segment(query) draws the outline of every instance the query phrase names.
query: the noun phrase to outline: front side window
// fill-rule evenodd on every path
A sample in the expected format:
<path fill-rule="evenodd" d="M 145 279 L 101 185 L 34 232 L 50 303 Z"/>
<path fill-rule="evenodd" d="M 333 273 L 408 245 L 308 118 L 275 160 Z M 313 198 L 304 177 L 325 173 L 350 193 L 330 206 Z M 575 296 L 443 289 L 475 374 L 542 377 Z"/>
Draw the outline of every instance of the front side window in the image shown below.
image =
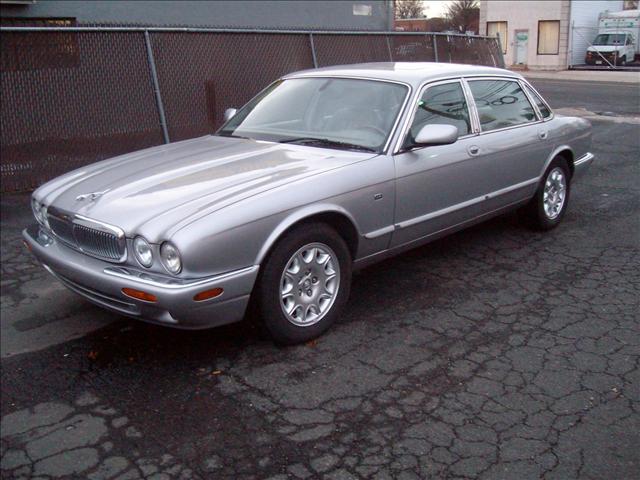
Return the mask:
<path fill-rule="evenodd" d="M 297 143 L 311 146 L 381 152 L 388 138 L 408 92 L 408 88 L 404 85 L 382 81 L 326 77 L 328 78 L 295 78 L 276 82 L 246 105 L 218 131 L 216 135 L 249 138 L 284 143 Z"/>
<path fill-rule="evenodd" d="M 490 131 L 535 121 L 536 117 L 532 106 L 517 82 L 505 80 L 470 80 L 469 84 L 477 109 L 482 131 Z"/>
<path fill-rule="evenodd" d="M 419 99 L 414 118 L 403 147 L 408 148 L 415 144 L 415 138 L 423 126 L 430 124 L 444 124 L 456 126 L 458 128 L 459 136 L 467 135 L 471 130 L 468 107 L 460 82 L 455 82 L 427 87 Z"/>
<path fill-rule="evenodd" d="M 540 55 L 557 55 L 559 51 L 560 25 L 560 21 L 539 21 L 538 26 L 538 46 L 537 53 Z"/>
<path fill-rule="evenodd" d="M 525 86 L 527 91 L 530 96 L 534 101 L 540 112 L 543 118 L 547 118 L 551 116 L 551 112 L 544 101 L 543 101 L 539 95 L 526 85 Z"/>

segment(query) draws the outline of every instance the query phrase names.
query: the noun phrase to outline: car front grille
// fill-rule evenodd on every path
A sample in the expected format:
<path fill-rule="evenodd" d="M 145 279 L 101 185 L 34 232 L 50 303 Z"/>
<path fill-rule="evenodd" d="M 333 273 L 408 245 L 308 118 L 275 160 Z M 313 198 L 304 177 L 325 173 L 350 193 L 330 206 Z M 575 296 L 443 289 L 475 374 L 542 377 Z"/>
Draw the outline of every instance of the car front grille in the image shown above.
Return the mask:
<path fill-rule="evenodd" d="M 111 261 L 123 261 L 126 255 L 126 243 L 123 235 L 118 235 L 115 227 L 106 227 L 105 225 L 96 223 L 95 227 L 90 226 L 91 221 L 87 219 L 83 219 L 79 220 L 58 212 L 49 210 L 48 219 L 52 231 L 58 238 L 71 247 L 93 256 L 99 257 Z"/>

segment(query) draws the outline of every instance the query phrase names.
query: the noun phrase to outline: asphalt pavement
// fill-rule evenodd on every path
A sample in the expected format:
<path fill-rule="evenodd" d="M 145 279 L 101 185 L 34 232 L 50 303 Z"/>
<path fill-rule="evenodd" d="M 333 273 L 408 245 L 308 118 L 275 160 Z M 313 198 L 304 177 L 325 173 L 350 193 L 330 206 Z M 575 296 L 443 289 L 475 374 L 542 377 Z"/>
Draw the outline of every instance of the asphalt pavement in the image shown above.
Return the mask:
<path fill-rule="evenodd" d="M 640 466 L 640 90 L 637 85 L 531 80 L 556 109 L 583 112 L 593 122 L 595 163 L 586 177 L 574 185 L 567 215 L 559 228 L 545 234 L 529 230 L 514 212 L 364 270 L 355 276 L 350 302 L 342 319 L 322 338 L 298 347 L 279 348 L 247 322 L 203 332 L 184 332 L 148 325 L 106 313 L 66 291 L 29 257 L 19 238 L 20 228 L 30 220 L 28 195 L 2 196 L 2 272 L 0 465 L 2 478 L 174 479 L 361 478 L 387 479 L 466 478 L 499 479 L 638 479 Z"/>

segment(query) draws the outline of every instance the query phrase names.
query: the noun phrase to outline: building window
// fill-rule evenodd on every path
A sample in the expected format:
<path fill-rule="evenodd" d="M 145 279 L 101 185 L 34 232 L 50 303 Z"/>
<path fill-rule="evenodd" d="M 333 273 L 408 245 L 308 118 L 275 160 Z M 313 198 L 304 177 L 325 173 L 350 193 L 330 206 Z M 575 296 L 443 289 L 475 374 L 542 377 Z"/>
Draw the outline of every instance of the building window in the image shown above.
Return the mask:
<path fill-rule="evenodd" d="M 538 41 L 537 54 L 542 55 L 558 55 L 559 51 L 560 21 L 538 21 Z"/>
<path fill-rule="evenodd" d="M 499 36 L 503 54 L 507 53 L 507 21 L 494 21 L 492 22 L 487 22 L 487 35 L 492 37 Z"/>

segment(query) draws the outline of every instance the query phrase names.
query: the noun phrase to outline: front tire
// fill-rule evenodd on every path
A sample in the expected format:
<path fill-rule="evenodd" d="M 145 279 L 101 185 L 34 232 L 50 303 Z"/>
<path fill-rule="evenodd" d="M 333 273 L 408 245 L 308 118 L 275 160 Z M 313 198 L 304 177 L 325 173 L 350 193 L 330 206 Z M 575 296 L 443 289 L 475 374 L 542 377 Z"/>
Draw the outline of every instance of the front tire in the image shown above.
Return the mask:
<path fill-rule="evenodd" d="M 564 158 L 559 156 L 553 160 L 546 171 L 535 195 L 527 207 L 527 213 L 533 227 L 537 229 L 546 231 L 554 228 L 559 224 L 564 216 L 568 206 L 570 193 L 570 180 L 571 175 L 567 162 Z"/>
<path fill-rule="evenodd" d="M 334 229 L 323 223 L 310 223 L 298 226 L 284 234 L 266 259 L 258 281 L 258 288 L 256 298 L 258 311 L 267 329 L 276 342 L 283 344 L 295 344 L 305 342 L 317 337 L 329 328 L 338 318 L 348 299 L 350 288 L 352 269 L 352 260 L 348 247 L 344 240 Z"/>

